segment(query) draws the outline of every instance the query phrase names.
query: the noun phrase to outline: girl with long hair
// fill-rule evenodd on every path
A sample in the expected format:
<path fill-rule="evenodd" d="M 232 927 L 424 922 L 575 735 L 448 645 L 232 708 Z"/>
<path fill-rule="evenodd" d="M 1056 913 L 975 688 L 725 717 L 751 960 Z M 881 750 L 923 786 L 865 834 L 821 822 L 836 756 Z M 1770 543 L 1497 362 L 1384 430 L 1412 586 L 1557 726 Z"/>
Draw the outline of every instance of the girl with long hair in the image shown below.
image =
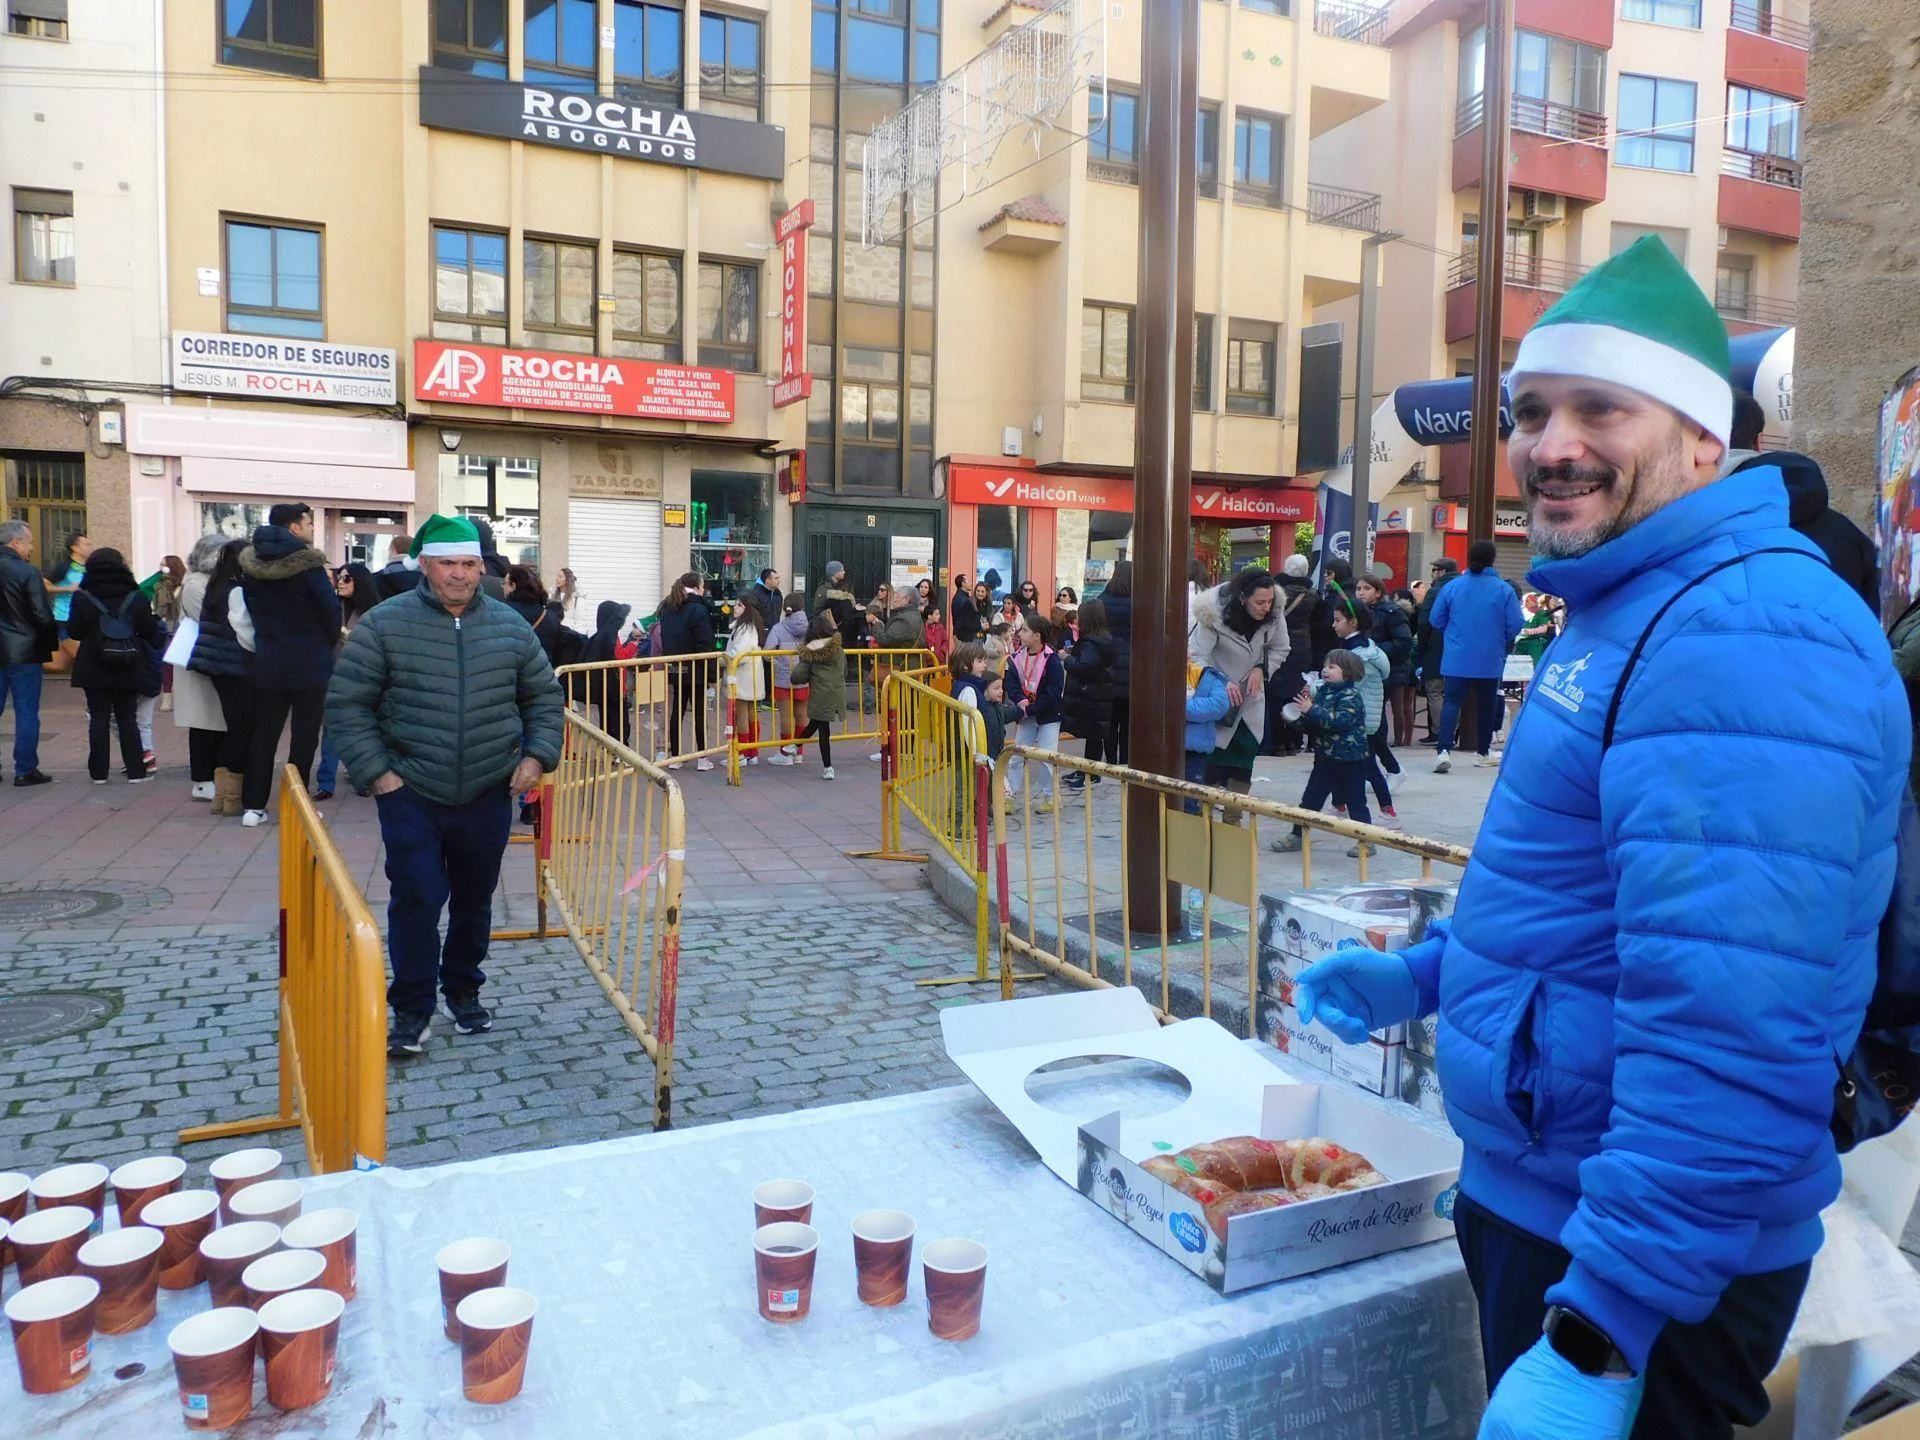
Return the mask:
<path fill-rule="evenodd" d="M 768 623 L 759 603 L 750 592 L 743 592 L 735 601 L 735 612 L 726 650 L 732 700 L 732 730 L 736 740 L 750 745 L 757 744 L 757 707 L 767 697 L 765 684 L 766 665 L 758 658 L 747 659 L 748 653 L 764 649 Z M 758 752 L 754 749 L 741 760 L 744 765 L 758 765 Z"/>

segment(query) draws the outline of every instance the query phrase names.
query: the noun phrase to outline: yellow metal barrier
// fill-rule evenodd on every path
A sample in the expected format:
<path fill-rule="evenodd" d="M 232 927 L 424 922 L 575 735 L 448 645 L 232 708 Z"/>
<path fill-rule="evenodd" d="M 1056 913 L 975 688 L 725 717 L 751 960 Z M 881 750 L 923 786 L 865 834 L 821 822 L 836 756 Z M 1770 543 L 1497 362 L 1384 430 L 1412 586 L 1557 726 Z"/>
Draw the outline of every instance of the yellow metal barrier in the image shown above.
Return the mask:
<path fill-rule="evenodd" d="M 834 726 L 834 741 L 878 741 L 884 736 L 885 722 L 881 693 L 890 674 L 928 681 L 937 671 L 931 652 L 921 649 L 871 650 L 847 652 L 853 662 L 846 692 L 847 703 L 844 718 Z M 741 760 L 760 751 L 807 744 L 796 737 L 806 724 L 805 702 L 773 693 L 760 702 L 772 706 L 771 725 L 763 729 L 756 709 L 754 736 L 745 739 L 729 726 L 728 782 L 739 785 Z M 796 657 L 794 650 L 752 650 L 735 657 L 727 676 L 730 699 L 735 694 L 742 669 Z"/>
<path fill-rule="evenodd" d="M 725 654 L 716 651 L 695 655 L 649 656 L 562 666 L 555 672 L 571 704 L 589 708 L 608 737 L 665 766 L 710 760 L 729 751 L 730 708 Z"/>
<path fill-rule="evenodd" d="M 679 786 L 664 770 L 571 710 L 567 710 L 560 766 L 542 782 L 537 851 L 538 919 L 535 932 L 502 933 L 494 938 L 546 938 L 550 911 L 655 1066 L 654 1127 L 670 1127 L 685 848 L 685 807 Z"/>
<path fill-rule="evenodd" d="M 384 1163 L 386 1144 L 386 1026 L 385 969 L 380 934 L 367 905 L 292 765 L 282 771 L 279 822 L 280 956 L 279 1021 L 280 1058 L 279 1111 L 273 1116 L 183 1129 L 180 1138 L 184 1144 L 300 1126 L 312 1174 L 372 1167 Z"/>
<path fill-rule="evenodd" d="M 1213 908 L 1216 898 L 1247 910 L 1247 1029 L 1254 1035 L 1258 974 L 1261 820 L 1301 827 L 1301 888 L 1311 888 L 1315 833 L 1359 844 L 1359 881 L 1368 881 L 1371 852 L 1382 849 L 1419 859 L 1421 879 L 1431 879 L 1436 862 L 1465 869 L 1468 849 L 1218 789 L 1009 742 L 997 760 L 990 796 L 1001 942 L 999 967 L 1003 997 L 1012 997 L 1015 957 L 1029 958 L 1055 977 L 1089 989 L 1134 985 L 1132 936 L 1157 932 L 1160 958 L 1158 1013 L 1163 1022 L 1174 1020 L 1170 952 L 1176 943 L 1188 943 L 1180 900 L 1169 898 L 1169 886 L 1200 892 L 1200 1014 L 1212 1016 L 1214 984 Z M 1154 854 L 1166 884 L 1160 886 L 1155 915 L 1134 916 L 1128 884 L 1133 855 Z M 1025 933 L 1014 922 L 1008 839 L 1010 808 L 1019 822 L 1024 873 Z M 1057 785 L 1052 803 L 1032 804 L 1034 767 L 1045 764 L 1058 776 L 1078 772 L 1085 780 L 1076 794 Z M 1154 796 L 1155 832 L 1143 837 L 1130 833 L 1133 792 L 1143 790 Z M 1081 922 L 1080 899 L 1069 903 L 1068 891 L 1083 885 L 1087 963 L 1069 959 L 1069 920 Z M 1102 974 L 1101 892 L 1105 890 L 1109 920 L 1117 900 L 1117 934 L 1108 944 L 1119 956 Z M 1118 851 L 1097 844 L 1096 800 L 1103 814 L 1118 801 Z M 1039 897 L 1051 893 L 1053 947 L 1041 941 Z M 1015 756 L 1023 759 L 1018 792 L 1009 791 L 1008 768 Z M 1035 839 L 1038 821 L 1050 821 L 1050 831 Z"/>

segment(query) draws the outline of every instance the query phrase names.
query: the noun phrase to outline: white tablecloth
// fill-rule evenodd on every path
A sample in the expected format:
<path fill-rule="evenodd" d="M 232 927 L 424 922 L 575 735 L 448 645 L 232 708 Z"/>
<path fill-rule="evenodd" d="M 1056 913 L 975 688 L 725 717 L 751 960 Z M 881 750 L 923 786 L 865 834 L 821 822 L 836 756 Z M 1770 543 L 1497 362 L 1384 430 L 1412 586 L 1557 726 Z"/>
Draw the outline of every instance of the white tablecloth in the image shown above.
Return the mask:
<path fill-rule="evenodd" d="M 984 1098 L 964 1088 L 414 1171 L 392 1169 L 309 1181 L 308 1209 L 342 1204 L 361 1213 L 359 1297 L 348 1310 L 334 1392 L 318 1408 L 280 1418 L 257 1389 L 255 1417 L 233 1435 L 470 1440 L 582 1440 L 586 1437 L 1017 1437 L 1021 1438 L 1286 1436 L 1293 1440 L 1431 1440 L 1472 1436 L 1484 1395 L 1470 1292 L 1452 1243 L 1438 1243 L 1223 1299 L 1055 1179 Z M 205 1289 L 163 1297 L 159 1322 L 131 1336 L 97 1338 L 91 1378 L 61 1397 L 25 1398 L 10 1375 L 0 1379 L 0 1434 L 70 1439 L 183 1434 L 164 1334 L 173 1322 L 207 1305 Z M 510 1280 L 540 1297 L 525 1393 L 506 1407 L 471 1406 L 461 1396 L 457 1348 L 441 1337 L 433 1253 L 450 1239 L 496 1235 L 513 1246 Z M 854 1298 L 849 1218 L 869 1207 L 902 1207 L 917 1217 L 919 1239 L 972 1235 L 991 1249 L 983 1331 L 968 1343 L 943 1343 L 928 1333 L 917 1261 L 907 1303 L 873 1311 Z M 754 1307 L 750 1187 L 786 1176 L 812 1181 L 823 1242 L 809 1320 L 786 1328 L 761 1322 Z"/>

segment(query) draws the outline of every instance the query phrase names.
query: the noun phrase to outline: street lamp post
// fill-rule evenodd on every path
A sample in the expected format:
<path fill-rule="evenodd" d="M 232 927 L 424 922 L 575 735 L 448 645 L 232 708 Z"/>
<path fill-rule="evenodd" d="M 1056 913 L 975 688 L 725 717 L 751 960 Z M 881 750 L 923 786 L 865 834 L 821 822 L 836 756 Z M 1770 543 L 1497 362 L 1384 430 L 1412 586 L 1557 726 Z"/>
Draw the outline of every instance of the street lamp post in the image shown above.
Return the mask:
<path fill-rule="evenodd" d="M 1352 510 L 1352 540 L 1350 554 L 1356 578 L 1368 573 L 1372 553 L 1370 519 L 1371 497 L 1371 417 L 1375 402 L 1374 375 L 1380 249 L 1400 236 L 1400 232 L 1384 231 L 1371 234 L 1362 242 L 1361 290 L 1359 299 L 1354 438 L 1351 472 Z"/>
<path fill-rule="evenodd" d="M 1477 266 L 1477 308 L 1474 359 L 1468 526 L 1470 540 L 1492 540 L 1494 524 L 1495 470 L 1500 414 L 1506 236 L 1511 144 L 1511 0 L 1486 0 L 1486 15 L 1483 102 L 1483 150 Z"/>

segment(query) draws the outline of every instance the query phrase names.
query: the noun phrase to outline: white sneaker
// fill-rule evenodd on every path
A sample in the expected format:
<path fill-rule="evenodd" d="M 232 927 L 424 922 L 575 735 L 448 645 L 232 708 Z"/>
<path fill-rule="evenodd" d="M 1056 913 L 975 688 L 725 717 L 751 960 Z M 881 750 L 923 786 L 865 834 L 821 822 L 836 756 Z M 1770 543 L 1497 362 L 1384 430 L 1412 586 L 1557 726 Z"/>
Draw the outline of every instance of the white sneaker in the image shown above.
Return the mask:
<path fill-rule="evenodd" d="M 759 764 L 759 757 L 756 755 L 748 755 L 742 759 L 742 766 L 753 766 Z"/>
<path fill-rule="evenodd" d="M 783 752 L 768 755 L 766 759 L 768 764 L 778 766 L 789 766 L 797 763 L 795 758 Z"/>
<path fill-rule="evenodd" d="M 799 753 L 798 747 L 791 745 L 783 745 L 780 749 L 780 754 L 789 757 L 796 757 Z"/>
<path fill-rule="evenodd" d="M 1501 758 L 1496 755 L 1482 755 L 1477 757 L 1475 762 L 1476 768 L 1499 768 L 1501 764 Z"/>
<path fill-rule="evenodd" d="M 263 810 L 248 810 L 243 813 L 242 820 L 243 827 L 255 828 L 265 824 L 268 818 L 267 812 Z"/>
<path fill-rule="evenodd" d="M 834 767 L 828 766 L 823 768 L 822 776 L 823 780 L 832 781 L 836 779 Z"/>
<path fill-rule="evenodd" d="M 1444 774 L 1449 773 L 1452 767 L 1450 752 L 1442 750 L 1438 754 L 1433 768 L 1435 773 Z"/>
<path fill-rule="evenodd" d="M 881 762 L 883 758 L 883 752 L 873 752 L 868 757 L 870 762 L 877 763 Z"/>
<path fill-rule="evenodd" d="M 697 760 L 696 767 L 696 771 L 709 772 L 713 771 L 715 767 L 711 760 L 704 758 Z"/>
<path fill-rule="evenodd" d="M 190 798 L 195 801 L 212 801 L 216 795 L 216 787 L 214 782 L 193 782 L 190 791 Z"/>
<path fill-rule="evenodd" d="M 663 766 L 667 764 L 670 758 L 669 752 L 665 750 L 657 750 L 654 759 L 654 763 L 659 766 Z"/>

